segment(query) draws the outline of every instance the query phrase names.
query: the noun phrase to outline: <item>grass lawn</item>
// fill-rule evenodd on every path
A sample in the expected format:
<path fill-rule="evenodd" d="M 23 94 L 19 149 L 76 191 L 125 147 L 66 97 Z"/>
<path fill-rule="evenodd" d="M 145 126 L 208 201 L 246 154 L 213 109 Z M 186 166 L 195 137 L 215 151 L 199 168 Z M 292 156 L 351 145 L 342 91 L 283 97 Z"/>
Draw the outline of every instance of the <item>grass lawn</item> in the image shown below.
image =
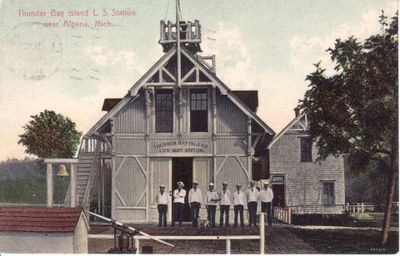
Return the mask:
<path fill-rule="evenodd" d="M 356 224 L 353 226 L 370 227 L 382 227 L 382 225 L 384 217 L 384 213 L 382 212 L 371 212 L 373 213 L 368 213 L 369 216 L 374 217 L 371 219 L 358 219 L 356 220 Z M 392 214 L 391 223 L 391 227 L 398 227 L 399 225 L 399 215 L 398 213 L 394 213 Z"/>
<path fill-rule="evenodd" d="M 398 252 L 399 244 L 399 232 L 390 232 L 388 242 L 386 246 L 381 246 L 380 243 L 381 231 L 349 230 L 307 230 L 290 228 L 290 231 L 297 235 L 300 238 L 314 246 L 319 253 L 330 254 L 355 254 L 353 253 L 362 254 L 375 253 L 379 254 L 388 253 L 386 254 Z"/>

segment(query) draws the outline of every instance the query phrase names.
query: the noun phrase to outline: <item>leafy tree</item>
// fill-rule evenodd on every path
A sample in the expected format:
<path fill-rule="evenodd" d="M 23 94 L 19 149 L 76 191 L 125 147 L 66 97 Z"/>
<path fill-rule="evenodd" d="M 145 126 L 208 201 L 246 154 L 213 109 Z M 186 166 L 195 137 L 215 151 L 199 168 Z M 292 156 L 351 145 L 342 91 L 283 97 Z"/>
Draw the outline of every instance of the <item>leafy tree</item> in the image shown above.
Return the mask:
<path fill-rule="evenodd" d="M 310 82 L 309 88 L 304 97 L 302 104 L 312 121 L 310 125 L 310 132 L 318 147 L 319 160 L 325 159 L 330 154 L 337 156 L 349 153 L 351 165 L 361 169 L 378 162 L 387 177 L 387 185 L 386 206 L 382 232 L 382 243 L 385 244 L 387 240 L 391 216 L 396 177 L 398 172 L 398 31 L 398 13 L 388 22 L 383 10 L 379 20 L 382 27 L 381 33 L 371 36 L 362 43 L 352 36 L 346 40 L 337 39 L 334 48 L 327 49 L 335 66 L 333 75 L 326 75 L 320 63 L 315 64 L 316 70 L 307 76 L 306 80 Z"/>
<path fill-rule="evenodd" d="M 23 144 L 26 148 L 25 153 L 32 154 L 45 158 L 70 158 L 74 156 L 78 146 L 81 133 L 76 130 L 76 124 L 68 118 L 60 114 L 57 114 L 53 111 L 46 110 L 37 115 L 31 116 L 32 120 L 24 126 L 24 133 L 20 137 L 18 144 Z"/>

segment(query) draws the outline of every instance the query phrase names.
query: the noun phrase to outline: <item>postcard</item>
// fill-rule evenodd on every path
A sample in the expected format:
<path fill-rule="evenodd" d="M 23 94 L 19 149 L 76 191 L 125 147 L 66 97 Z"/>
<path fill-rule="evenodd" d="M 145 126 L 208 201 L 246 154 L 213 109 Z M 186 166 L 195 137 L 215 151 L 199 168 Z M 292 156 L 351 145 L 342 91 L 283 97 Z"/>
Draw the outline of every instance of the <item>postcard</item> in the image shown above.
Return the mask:
<path fill-rule="evenodd" d="M 2 122 L 0 130 L 0 253 L 81 253 L 264 254 L 398 253 L 398 0 L 337 1 L 249 0 L 144 0 L 88 1 L 0 0 L 0 118 Z"/>

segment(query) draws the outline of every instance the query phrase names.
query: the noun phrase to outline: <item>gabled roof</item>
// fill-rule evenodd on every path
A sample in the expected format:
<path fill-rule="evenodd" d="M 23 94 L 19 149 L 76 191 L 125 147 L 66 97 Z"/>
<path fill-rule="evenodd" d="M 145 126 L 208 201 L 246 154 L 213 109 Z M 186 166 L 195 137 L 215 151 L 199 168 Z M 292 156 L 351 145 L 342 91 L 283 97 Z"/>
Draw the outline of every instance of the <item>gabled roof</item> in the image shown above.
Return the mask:
<path fill-rule="evenodd" d="M 209 79 L 221 90 L 221 94 L 225 95 L 242 111 L 248 116 L 257 122 L 265 131 L 271 135 L 275 135 L 275 132 L 259 117 L 256 114 L 251 108 L 241 101 L 239 97 L 224 84 L 214 73 L 186 49 L 183 45 L 181 48 L 181 53 L 188 59 Z M 129 93 L 117 104 L 107 113 L 87 132 L 86 136 L 91 136 L 111 118 L 116 114 L 129 102 L 134 98 L 138 96 L 138 92 L 153 75 L 165 64 L 174 56 L 177 50 L 175 46 L 161 58 L 129 89 Z"/>
<path fill-rule="evenodd" d="M 245 104 L 254 112 L 256 113 L 258 105 L 258 91 L 256 90 L 232 90 L 233 93 Z"/>
<path fill-rule="evenodd" d="M 306 118 L 307 118 L 307 116 L 305 112 L 302 112 L 294 119 L 283 129 L 276 135 L 268 146 L 267 148 L 269 149 L 285 134 L 297 124 L 298 124 L 303 117 Z M 303 131 L 307 131 L 307 127 L 304 127 L 302 124 L 301 126 Z"/>
<path fill-rule="evenodd" d="M 0 207 L 0 232 L 4 231 L 7 232 L 44 232 L 48 233 L 53 232 L 74 232 L 80 218 L 85 218 L 81 208 L 59 208 L 37 207 Z"/>

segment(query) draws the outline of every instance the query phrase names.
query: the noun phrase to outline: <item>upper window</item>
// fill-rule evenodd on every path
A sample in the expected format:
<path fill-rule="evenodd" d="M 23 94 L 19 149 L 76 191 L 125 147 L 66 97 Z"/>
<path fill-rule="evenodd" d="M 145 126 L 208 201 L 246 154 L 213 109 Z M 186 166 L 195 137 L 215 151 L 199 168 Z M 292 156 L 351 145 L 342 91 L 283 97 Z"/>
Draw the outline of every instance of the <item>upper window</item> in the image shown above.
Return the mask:
<path fill-rule="evenodd" d="M 190 92 L 190 131 L 193 132 L 208 132 L 208 98 L 207 89 L 191 89 Z"/>
<path fill-rule="evenodd" d="M 323 188 L 322 203 L 325 205 L 333 205 L 335 204 L 334 191 L 334 182 L 332 181 L 328 181 L 330 182 L 323 182 Z"/>
<path fill-rule="evenodd" d="M 312 160 L 312 141 L 311 137 L 303 137 L 305 138 L 301 138 L 301 162 L 311 162 Z"/>
<path fill-rule="evenodd" d="M 169 133 L 173 131 L 173 91 L 169 89 L 158 89 L 160 90 L 156 90 L 155 95 L 155 128 L 156 132 L 162 132 Z"/>

